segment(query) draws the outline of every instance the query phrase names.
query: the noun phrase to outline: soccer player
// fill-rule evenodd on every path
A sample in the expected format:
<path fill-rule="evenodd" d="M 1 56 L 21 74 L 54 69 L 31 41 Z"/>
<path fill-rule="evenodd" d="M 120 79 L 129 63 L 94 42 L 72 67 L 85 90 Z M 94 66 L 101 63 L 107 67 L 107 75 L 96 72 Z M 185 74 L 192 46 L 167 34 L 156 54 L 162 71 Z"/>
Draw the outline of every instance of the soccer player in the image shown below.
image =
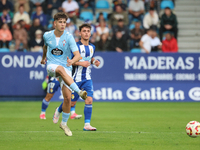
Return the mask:
<path fill-rule="evenodd" d="M 96 128 L 91 126 L 90 123 L 92 112 L 93 92 L 93 84 L 91 78 L 91 69 L 90 64 L 92 64 L 98 67 L 100 64 L 100 62 L 99 61 L 94 59 L 95 46 L 93 44 L 89 43 L 89 39 L 91 35 L 91 26 L 88 24 L 82 24 L 79 28 L 81 39 L 77 44 L 79 51 L 81 55 L 82 59 L 77 62 L 73 63 L 73 66 L 75 66 L 75 72 L 73 76 L 74 80 L 78 86 L 78 87 L 87 91 L 88 96 L 85 101 L 84 116 L 85 114 L 85 124 L 83 130 L 86 131 L 96 131 Z M 73 118 L 77 117 L 77 114 L 75 112 L 75 105 L 79 97 L 80 96 L 76 93 L 74 93 L 72 94 L 71 105 L 71 116 L 75 117 Z M 63 102 L 55 111 L 56 119 L 53 120 L 54 123 L 57 123 L 59 118 L 59 115 L 62 111 L 63 106 Z"/>
<path fill-rule="evenodd" d="M 71 136 L 72 136 L 72 133 L 67 125 L 67 122 L 70 114 L 71 98 L 71 90 L 75 91 L 81 97 L 85 100 L 87 97 L 87 92 L 85 91 L 80 90 L 76 84 L 73 80 L 71 76 L 72 64 L 78 61 L 81 57 L 77 46 L 73 37 L 70 33 L 65 31 L 66 23 L 67 18 L 68 20 L 68 16 L 63 12 L 58 12 L 58 13 L 54 15 L 54 22 L 55 30 L 52 30 L 48 32 L 45 32 L 43 36 L 44 40 L 43 55 L 41 62 L 41 64 L 46 64 L 46 57 L 47 59 L 47 74 L 53 77 L 59 77 L 60 87 L 61 87 L 64 99 L 62 107 L 63 112 L 62 117 L 62 121 L 60 125 L 60 128 L 64 130 L 66 135 Z M 72 52 L 74 56 L 72 60 L 71 58 L 70 60 Z"/>
<path fill-rule="evenodd" d="M 60 84 L 57 78 L 49 76 L 48 77 L 47 75 L 48 79 L 47 93 L 46 95 L 42 102 L 41 112 L 40 115 L 40 119 L 46 119 L 46 109 L 47 109 L 51 99 L 54 95 L 54 94 L 58 89 L 59 86 L 60 88 Z"/>

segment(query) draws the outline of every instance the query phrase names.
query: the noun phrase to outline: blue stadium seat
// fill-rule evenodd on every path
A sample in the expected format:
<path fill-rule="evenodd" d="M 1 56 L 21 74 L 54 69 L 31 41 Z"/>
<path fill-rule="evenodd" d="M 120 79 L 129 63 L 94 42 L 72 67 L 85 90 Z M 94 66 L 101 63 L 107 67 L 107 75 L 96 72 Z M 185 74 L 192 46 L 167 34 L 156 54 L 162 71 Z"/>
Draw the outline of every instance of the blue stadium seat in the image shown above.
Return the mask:
<path fill-rule="evenodd" d="M 135 24 L 130 24 L 129 29 L 130 30 L 134 29 L 135 28 Z M 143 26 L 141 24 L 140 28 L 143 29 Z"/>
<path fill-rule="evenodd" d="M 163 1 L 162 1 L 160 5 L 161 9 L 165 9 L 167 7 L 171 8 L 169 9 L 174 9 L 174 3 L 170 0 L 165 0 Z"/>
<path fill-rule="evenodd" d="M 108 18 L 108 13 L 106 12 L 102 12 L 105 20 L 109 19 Z M 98 19 L 99 15 L 99 13 L 96 14 L 96 19 Z"/>
<path fill-rule="evenodd" d="M 130 24 L 129 29 L 130 30 L 134 29 L 135 28 L 135 24 Z"/>
<path fill-rule="evenodd" d="M 133 48 L 133 50 L 132 48 L 130 52 L 133 53 L 141 53 L 141 49 L 137 48 Z"/>
<path fill-rule="evenodd" d="M 99 9 L 109 9 L 110 8 L 109 3 L 107 0 L 98 0 L 96 3 L 96 8 Z"/>
<path fill-rule="evenodd" d="M 0 52 L 9 52 L 11 51 L 7 48 L 0 48 Z"/>
<path fill-rule="evenodd" d="M 81 12 L 80 17 L 80 19 L 84 21 L 87 20 L 93 21 L 93 14 L 91 12 L 85 11 L 83 12 Z"/>

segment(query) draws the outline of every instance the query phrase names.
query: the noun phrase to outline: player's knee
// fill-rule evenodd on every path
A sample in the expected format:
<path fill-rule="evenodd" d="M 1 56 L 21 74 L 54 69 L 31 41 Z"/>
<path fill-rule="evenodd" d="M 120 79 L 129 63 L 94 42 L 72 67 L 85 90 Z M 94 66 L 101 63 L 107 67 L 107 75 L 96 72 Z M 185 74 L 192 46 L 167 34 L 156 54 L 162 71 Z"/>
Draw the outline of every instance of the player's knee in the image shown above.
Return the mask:
<path fill-rule="evenodd" d="M 64 99 L 64 103 L 68 105 L 71 105 L 71 99 L 65 98 Z"/>
<path fill-rule="evenodd" d="M 64 98 L 64 100 L 67 102 L 71 102 L 71 96 L 67 95 L 64 96 L 63 94 Z"/>
<path fill-rule="evenodd" d="M 51 99 L 51 98 L 47 96 L 44 98 L 48 103 L 50 101 Z"/>
<path fill-rule="evenodd" d="M 93 100 L 92 97 L 87 97 L 86 101 L 85 99 L 85 104 L 92 104 Z"/>
<path fill-rule="evenodd" d="M 53 96 L 54 94 L 47 93 L 46 97 L 45 95 L 45 100 L 49 102 Z"/>

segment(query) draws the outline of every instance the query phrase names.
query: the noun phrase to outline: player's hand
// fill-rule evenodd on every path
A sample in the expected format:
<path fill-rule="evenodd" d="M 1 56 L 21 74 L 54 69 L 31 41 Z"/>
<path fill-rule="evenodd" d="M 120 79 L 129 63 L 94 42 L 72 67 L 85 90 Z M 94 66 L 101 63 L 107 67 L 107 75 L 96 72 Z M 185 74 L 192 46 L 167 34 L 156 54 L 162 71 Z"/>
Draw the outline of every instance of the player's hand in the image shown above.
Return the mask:
<path fill-rule="evenodd" d="M 116 51 L 121 53 L 122 52 L 123 52 L 121 48 L 117 47 L 116 46 Z"/>
<path fill-rule="evenodd" d="M 97 60 L 95 60 L 94 65 L 98 67 L 100 64 L 101 63 Z"/>
<path fill-rule="evenodd" d="M 46 64 L 46 58 L 41 60 L 41 64 Z"/>
<path fill-rule="evenodd" d="M 68 56 L 67 59 L 67 65 L 68 67 L 72 65 L 73 63 L 74 62 L 70 59 L 69 58 Z"/>
<path fill-rule="evenodd" d="M 90 66 L 91 63 L 88 61 L 84 61 L 82 62 L 81 62 L 83 67 L 87 67 Z"/>

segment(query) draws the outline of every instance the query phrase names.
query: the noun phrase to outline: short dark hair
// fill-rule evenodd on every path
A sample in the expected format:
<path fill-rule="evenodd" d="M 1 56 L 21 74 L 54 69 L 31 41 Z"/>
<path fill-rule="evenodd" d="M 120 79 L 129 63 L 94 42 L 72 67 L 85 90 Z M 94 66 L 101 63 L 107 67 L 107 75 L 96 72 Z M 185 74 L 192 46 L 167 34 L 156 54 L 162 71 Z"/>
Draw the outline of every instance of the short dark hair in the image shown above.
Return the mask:
<path fill-rule="evenodd" d="M 165 9 L 167 9 L 171 10 L 170 7 L 165 7 Z"/>
<path fill-rule="evenodd" d="M 87 23 L 85 23 L 80 26 L 79 27 L 79 31 L 83 30 L 81 29 L 85 27 L 90 29 L 91 31 L 91 25 Z"/>
<path fill-rule="evenodd" d="M 151 31 L 156 31 L 152 28 L 150 28 L 146 30 L 146 32 Z"/>
<path fill-rule="evenodd" d="M 18 8 L 23 7 L 24 7 L 23 3 L 22 5 L 21 3 Z"/>
<path fill-rule="evenodd" d="M 122 5 L 120 4 L 118 4 L 114 7 L 116 8 L 118 5 L 122 10 Z"/>
<path fill-rule="evenodd" d="M 121 18 L 117 20 L 119 21 L 117 22 L 123 22 L 125 21 Z"/>
<path fill-rule="evenodd" d="M 3 11 L 7 11 L 8 9 L 9 8 L 5 7 L 1 10 Z"/>
<path fill-rule="evenodd" d="M 54 17 L 54 21 L 58 20 L 62 18 L 66 19 L 67 20 L 68 19 L 68 15 L 64 12 L 59 12 L 55 14 Z"/>
<path fill-rule="evenodd" d="M 154 7 L 150 7 L 149 11 L 150 9 L 150 11 L 154 11 Z"/>

